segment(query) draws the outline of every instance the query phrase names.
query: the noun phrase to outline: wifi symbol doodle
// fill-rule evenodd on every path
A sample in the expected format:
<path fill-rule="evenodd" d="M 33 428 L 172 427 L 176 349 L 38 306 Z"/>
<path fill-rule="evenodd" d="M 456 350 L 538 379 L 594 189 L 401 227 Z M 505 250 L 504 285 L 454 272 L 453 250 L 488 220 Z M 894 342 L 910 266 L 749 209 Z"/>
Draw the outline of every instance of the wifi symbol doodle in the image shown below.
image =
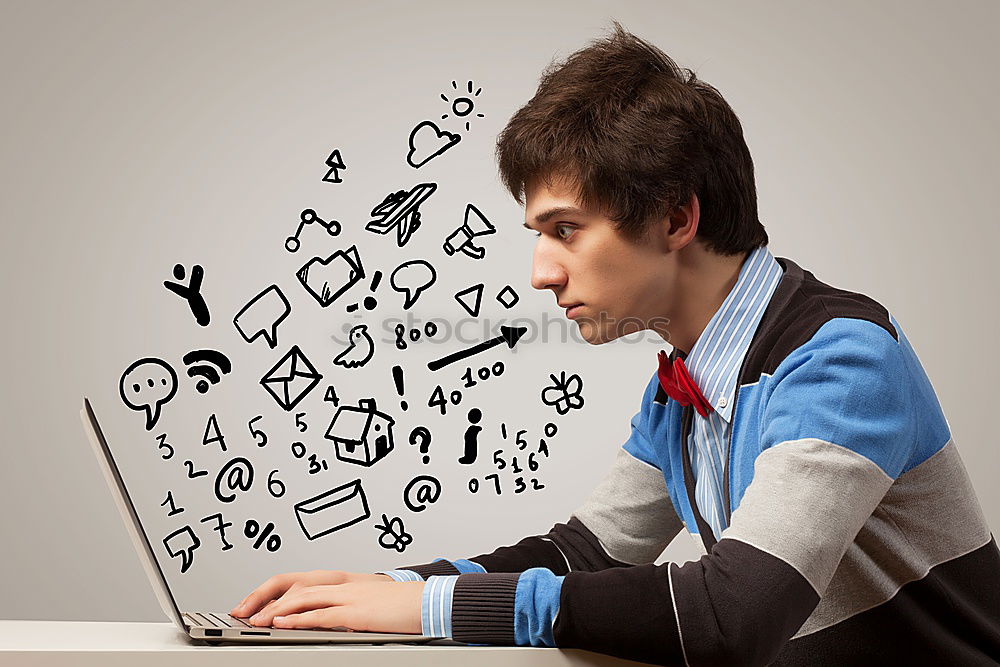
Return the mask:
<path fill-rule="evenodd" d="M 211 385 L 218 384 L 222 375 L 230 373 L 232 367 L 229 359 L 221 352 L 210 349 L 199 349 L 190 352 L 183 356 L 183 361 L 187 368 L 187 375 L 193 378 L 197 376 L 203 377 L 196 384 L 197 391 L 202 394 L 207 393 Z"/>

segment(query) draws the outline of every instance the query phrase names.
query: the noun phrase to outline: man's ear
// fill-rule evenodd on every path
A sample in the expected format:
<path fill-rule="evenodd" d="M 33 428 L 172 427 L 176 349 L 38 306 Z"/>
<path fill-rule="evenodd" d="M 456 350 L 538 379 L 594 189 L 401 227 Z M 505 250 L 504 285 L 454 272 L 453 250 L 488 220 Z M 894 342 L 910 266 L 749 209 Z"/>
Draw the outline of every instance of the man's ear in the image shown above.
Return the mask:
<path fill-rule="evenodd" d="M 700 219 L 700 205 L 696 193 L 692 193 L 688 202 L 678 207 L 667 216 L 659 224 L 665 251 L 676 251 L 685 247 L 695 239 Z"/>

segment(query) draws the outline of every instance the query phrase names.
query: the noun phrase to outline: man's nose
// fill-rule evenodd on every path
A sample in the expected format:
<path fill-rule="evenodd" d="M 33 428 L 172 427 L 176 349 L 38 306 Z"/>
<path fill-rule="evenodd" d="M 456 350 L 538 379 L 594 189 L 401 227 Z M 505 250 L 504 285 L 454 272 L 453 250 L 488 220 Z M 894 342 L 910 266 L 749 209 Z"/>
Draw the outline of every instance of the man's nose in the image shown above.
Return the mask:
<path fill-rule="evenodd" d="M 566 273 L 563 267 L 551 256 L 543 239 L 536 244 L 533 257 L 531 281 L 532 287 L 539 290 L 550 289 L 557 290 L 566 284 Z"/>

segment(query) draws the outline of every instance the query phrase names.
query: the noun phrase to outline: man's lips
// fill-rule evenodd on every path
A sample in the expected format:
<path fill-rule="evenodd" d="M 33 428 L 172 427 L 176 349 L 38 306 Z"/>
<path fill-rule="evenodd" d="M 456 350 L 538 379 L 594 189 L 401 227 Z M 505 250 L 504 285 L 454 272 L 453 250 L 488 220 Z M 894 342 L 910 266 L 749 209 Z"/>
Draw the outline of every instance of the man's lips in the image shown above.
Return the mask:
<path fill-rule="evenodd" d="M 559 303 L 558 305 L 566 309 L 566 317 L 572 319 L 574 313 L 577 309 L 583 305 L 582 303 Z"/>

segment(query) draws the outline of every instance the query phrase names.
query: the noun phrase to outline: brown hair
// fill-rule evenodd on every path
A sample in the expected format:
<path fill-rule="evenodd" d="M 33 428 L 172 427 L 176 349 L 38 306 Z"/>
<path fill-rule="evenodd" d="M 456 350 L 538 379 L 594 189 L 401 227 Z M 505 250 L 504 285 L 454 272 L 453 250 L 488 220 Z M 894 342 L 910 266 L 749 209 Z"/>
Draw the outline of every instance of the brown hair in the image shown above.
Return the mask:
<path fill-rule="evenodd" d="M 553 63 L 544 71 L 535 96 L 513 116 L 498 138 L 496 150 L 501 178 L 519 204 L 524 204 L 525 187 L 538 178 L 550 184 L 554 177 L 570 178 L 583 205 L 603 212 L 633 241 L 642 239 L 650 223 L 662 219 L 697 193 L 701 211 L 697 237 L 714 253 L 730 256 L 768 244 L 768 236 L 758 217 L 753 165 L 737 116 L 717 90 L 677 64 L 658 48 L 631 34 L 614 21 L 614 33 L 572 54 L 563 63 Z"/>

